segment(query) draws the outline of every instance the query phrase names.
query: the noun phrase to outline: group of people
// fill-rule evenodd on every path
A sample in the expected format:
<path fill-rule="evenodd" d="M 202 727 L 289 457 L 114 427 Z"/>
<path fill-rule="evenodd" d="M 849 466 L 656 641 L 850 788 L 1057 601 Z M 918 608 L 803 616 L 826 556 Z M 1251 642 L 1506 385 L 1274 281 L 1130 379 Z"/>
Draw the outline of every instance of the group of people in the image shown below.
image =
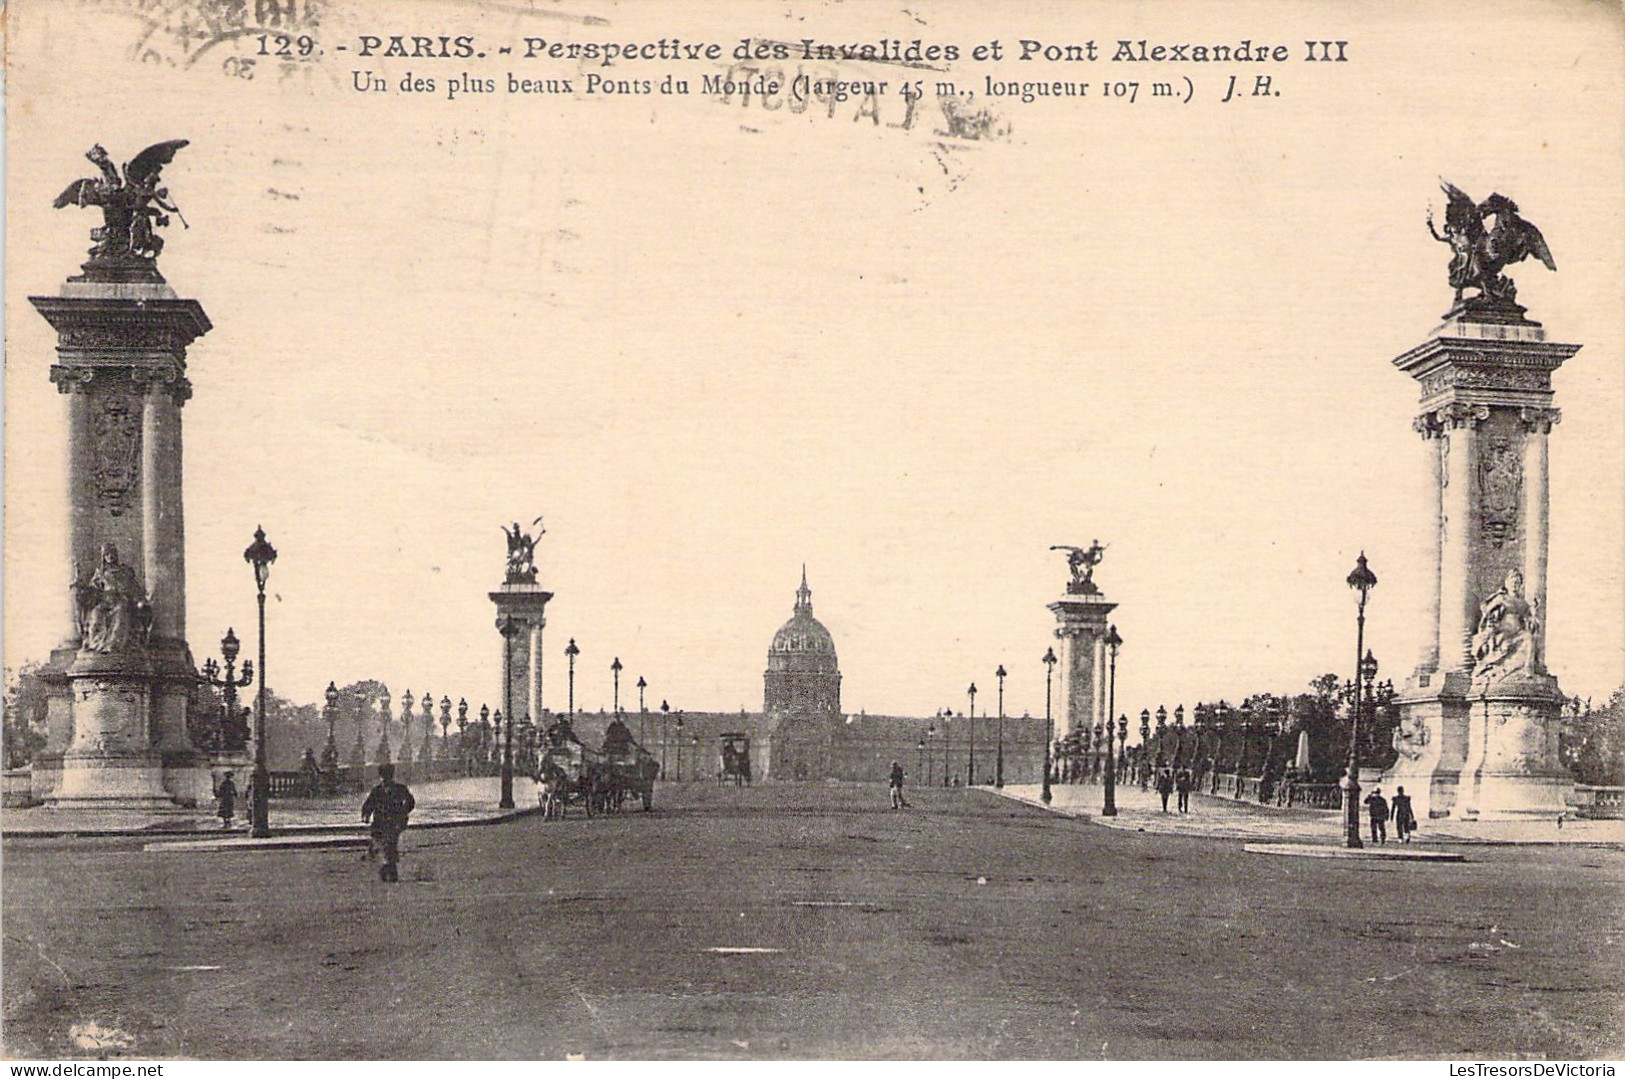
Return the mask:
<path fill-rule="evenodd" d="M 1190 793 L 1194 785 L 1193 775 L 1189 768 L 1182 767 L 1176 771 L 1171 768 L 1164 768 L 1156 775 L 1155 788 L 1160 796 L 1162 812 L 1167 813 L 1170 794 L 1177 793 L 1177 812 L 1188 813 Z"/>
<path fill-rule="evenodd" d="M 1373 788 L 1372 793 L 1363 800 L 1367 808 L 1372 843 L 1385 844 L 1387 836 L 1387 821 L 1393 819 L 1396 838 L 1407 844 L 1416 828 L 1416 822 L 1410 798 L 1402 786 L 1398 788 L 1391 802 L 1382 795 L 1380 788 Z"/>
<path fill-rule="evenodd" d="M 415 799 L 406 785 L 395 781 L 395 770 L 393 764 L 385 763 L 378 766 L 379 781 L 368 795 L 361 808 L 362 821 L 369 825 L 369 844 L 366 858 L 372 860 L 383 859 L 379 871 L 381 881 L 398 882 L 399 838 L 406 828 L 410 814 L 415 808 Z M 233 772 L 226 772 L 216 788 L 217 810 L 224 831 L 232 829 L 238 795 Z"/>

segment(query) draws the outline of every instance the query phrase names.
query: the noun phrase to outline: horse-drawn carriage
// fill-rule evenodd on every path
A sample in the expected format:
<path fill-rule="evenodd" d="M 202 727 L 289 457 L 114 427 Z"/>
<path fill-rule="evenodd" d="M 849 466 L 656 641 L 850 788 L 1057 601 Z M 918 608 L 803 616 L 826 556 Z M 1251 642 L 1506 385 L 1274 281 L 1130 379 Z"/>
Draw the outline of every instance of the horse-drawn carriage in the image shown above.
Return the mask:
<path fill-rule="evenodd" d="M 725 733 L 720 736 L 720 767 L 718 775 L 719 782 L 726 782 L 731 778 L 737 786 L 751 784 L 750 745 L 748 736 L 742 733 Z"/>
<path fill-rule="evenodd" d="M 546 819 L 565 816 L 570 805 L 579 805 L 589 818 L 598 813 L 619 812 L 630 795 L 639 798 L 645 812 L 652 809 L 653 784 L 659 773 L 659 761 L 636 743 L 624 747 L 624 751 L 604 752 L 593 750 L 576 741 L 565 741 L 547 748 L 540 758 L 537 778 L 539 799 Z"/>

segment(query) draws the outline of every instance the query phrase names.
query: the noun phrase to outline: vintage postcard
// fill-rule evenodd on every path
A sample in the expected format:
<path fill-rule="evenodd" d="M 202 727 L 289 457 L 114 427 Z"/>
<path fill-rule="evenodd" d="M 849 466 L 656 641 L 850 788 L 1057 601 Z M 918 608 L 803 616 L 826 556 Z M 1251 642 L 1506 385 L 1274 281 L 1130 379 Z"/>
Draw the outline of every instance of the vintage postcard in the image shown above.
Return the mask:
<path fill-rule="evenodd" d="M 6 25 L 3 1051 L 12 1061 L 419 1060 L 1554 1060 L 1608 1076 L 1625 1043 L 1618 945 L 1625 888 L 1625 15 L 1583 0 L 1379 3 L 630 2 L 626 0 L 11 0 Z"/>

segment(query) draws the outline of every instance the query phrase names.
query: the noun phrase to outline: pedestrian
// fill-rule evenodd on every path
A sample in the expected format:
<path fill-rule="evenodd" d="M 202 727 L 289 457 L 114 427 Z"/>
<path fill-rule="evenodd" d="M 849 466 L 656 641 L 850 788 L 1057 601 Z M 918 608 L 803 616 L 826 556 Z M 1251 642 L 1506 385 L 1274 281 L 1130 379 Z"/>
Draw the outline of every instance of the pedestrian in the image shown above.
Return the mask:
<path fill-rule="evenodd" d="M 903 792 L 905 773 L 899 762 L 893 761 L 891 766 L 889 782 L 892 809 L 901 809 L 909 805 L 904 797 Z"/>
<path fill-rule="evenodd" d="M 224 774 L 216 790 L 217 806 L 217 813 L 222 822 L 222 830 L 228 830 L 232 828 L 236 801 L 238 792 L 233 779 L 234 773 L 229 771 Z"/>
<path fill-rule="evenodd" d="M 1368 810 L 1372 842 L 1382 844 L 1386 843 L 1386 823 L 1390 815 L 1389 804 L 1383 797 L 1379 788 L 1373 788 L 1372 793 L 1364 800 Z"/>
<path fill-rule="evenodd" d="M 1402 786 L 1397 788 L 1391 803 L 1391 809 L 1395 827 L 1396 837 L 1407 844 L 1416 827 L 1416 822 L 1410 798 Z"/>
<path fill-rule="evenodd" d="M 1193 785 L 1192 776 L 1188 768 L 1182 768 L 1178 773 L 1175 781 L 1177 793 L 1177 805 L 1179 813 L 1188 813 L 1190 793 Z"/>
<path fill-rule="evenodd" d="M 415 801 L 407 786 L 394 782 L 394 765 L 386 763 L 378 767 L 380 781 L 369 794 L 361 808 L 362 821 L 370 823 L 370 853 L 381 853 L 385 862 L 380 868 L 380 880 L 398 882 L 399 838 L 407 826 L 409 816 L 415 807 Z"/>
<path fill-rule="evenodd" d="M 1175 783 L 1171 769 L 1165 768 L 1157 775 L 1156 784 L 1156 789 L 1160 796 L 1162 813 L 1167 813 L 1169 797 L 1173 792 Z"/>

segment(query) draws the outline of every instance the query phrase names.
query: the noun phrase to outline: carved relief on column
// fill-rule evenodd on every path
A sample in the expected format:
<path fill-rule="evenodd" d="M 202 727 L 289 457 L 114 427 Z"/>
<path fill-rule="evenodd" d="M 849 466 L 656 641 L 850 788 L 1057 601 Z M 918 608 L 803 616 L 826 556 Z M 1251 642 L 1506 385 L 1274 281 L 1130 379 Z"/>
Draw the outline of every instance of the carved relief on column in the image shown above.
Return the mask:
<path fill-rule="evenodd" d="M 139 399 L 132 395 L 114 392 L 96 397 L 91 418 L 93 449 L 92 481 L 97 508 L 114 517 L 120 517 L 130 505 L 132 492 L 140 475 L 142 437 Z"/>

